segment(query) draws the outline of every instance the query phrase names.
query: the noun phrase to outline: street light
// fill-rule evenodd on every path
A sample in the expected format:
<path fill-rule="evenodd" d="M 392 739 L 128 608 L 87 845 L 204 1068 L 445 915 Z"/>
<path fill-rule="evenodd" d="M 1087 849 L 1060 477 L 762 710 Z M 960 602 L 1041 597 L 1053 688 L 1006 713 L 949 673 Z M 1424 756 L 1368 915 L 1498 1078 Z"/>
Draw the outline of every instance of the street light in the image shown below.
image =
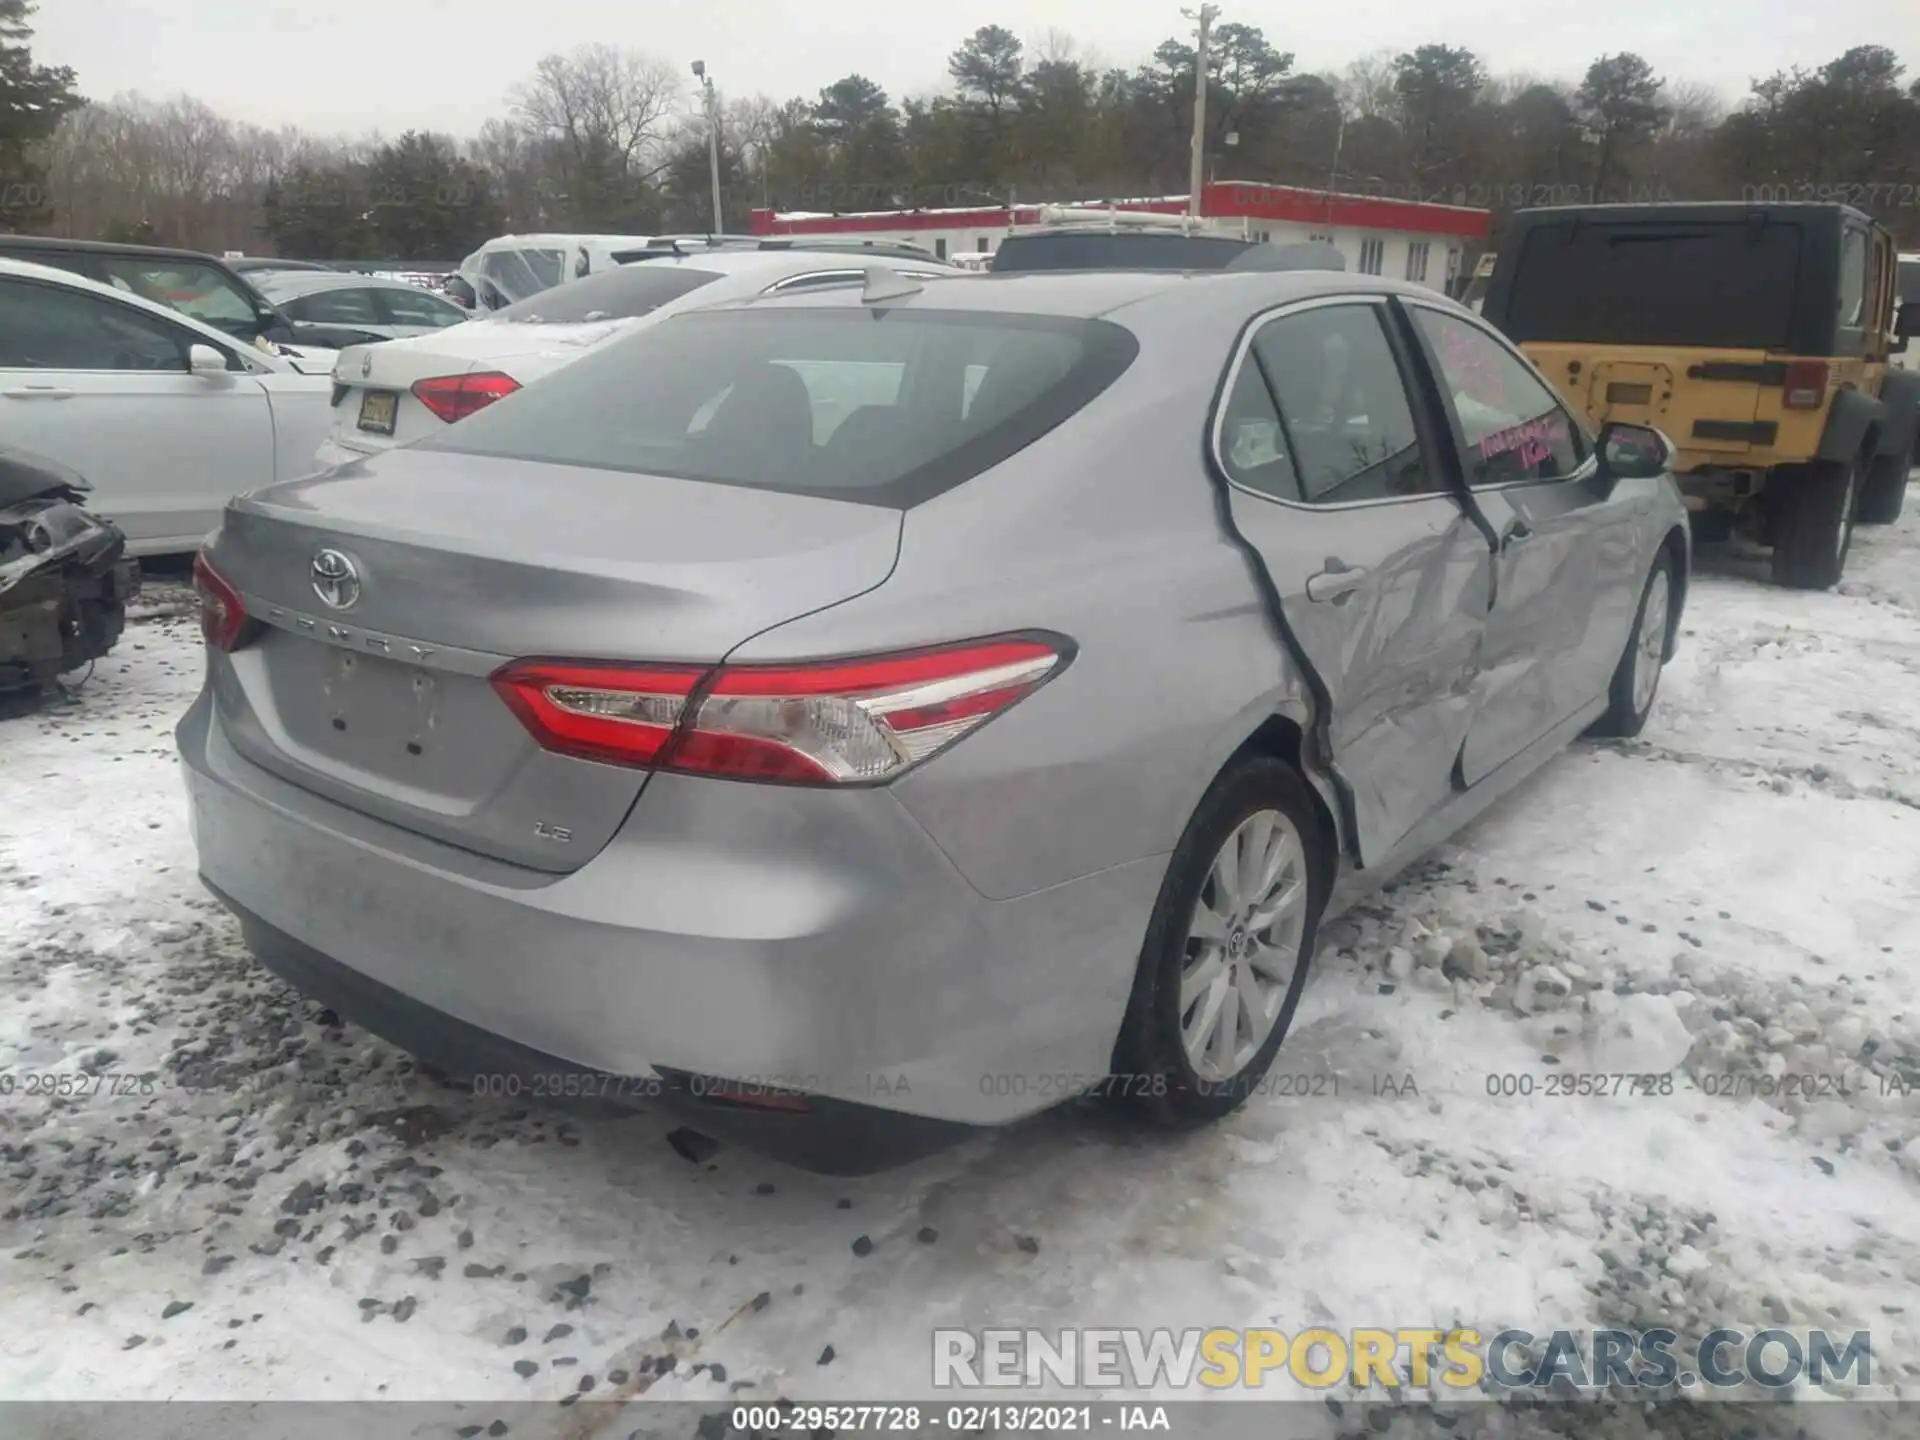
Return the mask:
<path fill-rule="evenodd" d="M 709 130 L 709 151 L 712 197 L 712 233 L 717 235 L 723 233 L 719 155 L 719 117 L 716 92 L 703 60 L 694 60 L 691 65 L 692 73 L 702 85 Z"/>

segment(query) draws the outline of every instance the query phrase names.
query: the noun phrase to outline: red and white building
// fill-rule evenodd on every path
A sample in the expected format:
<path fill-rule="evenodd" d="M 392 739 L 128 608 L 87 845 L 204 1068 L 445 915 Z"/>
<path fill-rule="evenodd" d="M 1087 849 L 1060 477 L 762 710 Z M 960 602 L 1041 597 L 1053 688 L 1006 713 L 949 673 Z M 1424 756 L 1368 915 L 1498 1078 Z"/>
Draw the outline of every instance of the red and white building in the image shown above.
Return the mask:
<path fill-rule="evenodd" d="M 1324 240 L 1336 245 L 1353 271 L 1410 279 L 1443 291 L 1460 272 L 1466 252 L 1485 244 L 1491 215 L 1487 210 L 1235 181 L 1210 183 L 1203 189 L 1200 210 L 1203 230 L 1279 244 Z M 749 227 L 757 235 L 849 235 L 921 245 L 944 258 L 963 253 L 992 253 L 1012 227 L 1042 223 L 1042 206 L 1006 208 L 933 209 L 833 214 L 753 210 Z M 1170 215 L 1186 214 L 1187 196 L 1129 200 L 1077 202 L 1082 207 Z"/>

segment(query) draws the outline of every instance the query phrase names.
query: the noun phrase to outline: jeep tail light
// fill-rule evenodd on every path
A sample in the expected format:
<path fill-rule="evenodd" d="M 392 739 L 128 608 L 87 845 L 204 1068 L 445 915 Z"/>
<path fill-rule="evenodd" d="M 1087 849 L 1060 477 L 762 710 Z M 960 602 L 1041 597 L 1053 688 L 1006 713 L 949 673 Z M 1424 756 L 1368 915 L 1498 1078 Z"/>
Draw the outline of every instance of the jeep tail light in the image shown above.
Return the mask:
<path fill-rule="evenodd" d="M 1067 642 L 1022 636 L 1000 638 L 893 655 L 795 665 L 728 665 L 710 673 L 691 668 L 536 661 L 515 662 L 496 673 L 492 682 L 540 744 L 550 750 L 611 763 L 742 779 L 817 785 L 859 784 L 890 780 L 943 750 L 1044 684 L 1068 658 Z"/>
<path fill-rule="evenodd" d="M 478 372 L 470 374 L 423 378 L 411 385 L 411 393 L 442 421 L 453 424 L 521 388 L 519 382 L 503 372 Z"/>
<path fill-rule="evenodd" d="M 239 592 L 215 571 L 203 552 L 196 555 L 192 569 L 192 582 L 199 601 L 200 628 L 207 645 L 222 652 L 231 652 L 239 646 L 248 628 L 249 620 Z"/>
<path fill-rule="evenodd" d="M 1829 370 L 1826 361 L 1792 361 L 1785 369 L 1783 408 L 1797 410 L 1819 410 L 1825 401 Z"/>

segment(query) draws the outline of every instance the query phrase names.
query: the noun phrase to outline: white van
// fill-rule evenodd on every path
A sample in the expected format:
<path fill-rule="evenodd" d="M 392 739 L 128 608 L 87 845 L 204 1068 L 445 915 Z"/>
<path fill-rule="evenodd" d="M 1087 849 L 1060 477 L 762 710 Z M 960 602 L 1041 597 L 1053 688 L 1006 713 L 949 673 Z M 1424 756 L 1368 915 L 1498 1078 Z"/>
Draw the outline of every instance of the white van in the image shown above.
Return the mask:
<path fill-rule="evenodd" d="M 488 241 L 461 262 L 458 275 L 473 290 L 475 312 L 484 315 L 605 266 L 591 264 L 592 256 L 645 247 L 652 237 L 587 234 L 533 234 L 500 236 Z"/>

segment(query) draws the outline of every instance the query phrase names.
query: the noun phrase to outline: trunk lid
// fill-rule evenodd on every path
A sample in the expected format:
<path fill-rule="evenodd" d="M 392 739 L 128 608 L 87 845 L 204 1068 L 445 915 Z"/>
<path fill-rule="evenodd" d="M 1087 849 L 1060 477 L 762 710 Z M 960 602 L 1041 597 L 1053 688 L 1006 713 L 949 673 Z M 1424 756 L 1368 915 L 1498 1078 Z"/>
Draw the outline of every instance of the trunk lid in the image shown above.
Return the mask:
<path fill-rule="evenodd" d="M 411 394 L 411 386 L 421 379 L 501 370 L 523 385 L 570 362 L 633 323 L 629 320 L 546 325 L 496 320 L 476 320 L 413 338 L 342 348 L 332 369 L 336 387 L 330 438 L 345 449 L 371 455 L 444 430 L 446 423 Z M 392 435 L 362 428 L 363 406 L 370 391 L 392 398 L 394 424 Z"/>
<path fill-rule="evenodd" d="M 292 783 L 359 811 L 470 850 L 556 873 L 578 868 L 611 839 L 642 788 L 647 772 L 552 754 L 538 747 L 487 680 L 507 660 L 534 656 L 713 664 L 758 631 L 882 584 L 897 557 L 902 513 L 894 509 L 683 480 L 407 449 L 243 496 L 230 506 L 208 556 L 263 628 L 233 655 L 210 655 L 223 728 L 240 754 Z M 342 555 L 355 570 L 359 593 L 345 608 L 330 608 L 315 591 L 317 552 Z"/>

